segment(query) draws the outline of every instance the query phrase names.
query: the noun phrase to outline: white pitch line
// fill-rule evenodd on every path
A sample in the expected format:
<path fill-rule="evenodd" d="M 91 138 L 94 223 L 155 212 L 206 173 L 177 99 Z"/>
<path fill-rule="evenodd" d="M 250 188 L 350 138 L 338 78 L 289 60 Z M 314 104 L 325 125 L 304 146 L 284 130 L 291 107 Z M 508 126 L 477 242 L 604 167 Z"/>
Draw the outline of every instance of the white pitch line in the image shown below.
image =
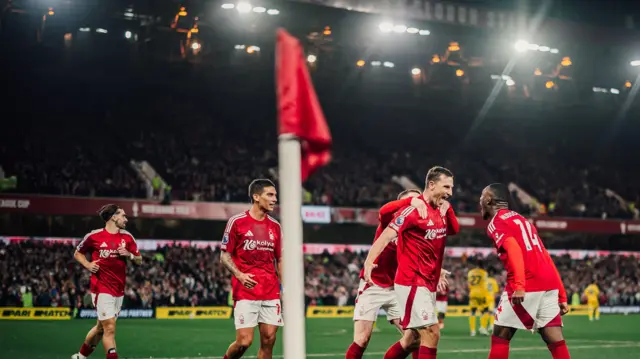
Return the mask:
<path fill-rule="evenodd" d="M 630 343 L 612 344 L 588 345 L 569 345 L 569 350 L 580 349 L 613 348 L 640 347 L 640 342 L 628 342 Z M 473 348 L 471 349 L 438 350 L 438 354 L 447 353 L 484 353 L 489 351 L 489 348 Z M 131 359 L 223 359 L 223 356 L 193 356 L 189 357 L 160 357 L 130 358 Z M 344 357 L 345 353 L 312 353 L 305 356 L 309 358 L 323 358 Z M 515 347 L 509 349 L 512 351 L 531 351 L 548 350 L 548 348 L 542 344 L 540 346 L 530 347 Z M 377 356 L 384 355 L 386 352 L 365 352 L 364 356 Z M 246 359 L 257 358 L 255 355 L 243 356 Z M 283 358 L 283 355 L 273 355 L 273 358 Z"/>

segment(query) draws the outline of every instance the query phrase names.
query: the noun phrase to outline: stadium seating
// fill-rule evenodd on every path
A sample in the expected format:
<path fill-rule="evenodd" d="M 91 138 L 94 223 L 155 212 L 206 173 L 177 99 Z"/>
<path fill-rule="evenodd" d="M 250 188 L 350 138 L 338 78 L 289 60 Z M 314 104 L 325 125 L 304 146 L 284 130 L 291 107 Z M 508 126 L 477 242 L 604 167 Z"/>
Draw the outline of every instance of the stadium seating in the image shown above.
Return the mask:
<path fill-rule="evenodd" d="M 125 303 L 126 308 L 150 308 L 158 306 L 201 306 L 229 304 L 230 276 L 220 263 L 218 250 L 176 247 L 165 247 L 153 252 L 143 252 L 144 262 L 141 267 L 129 266 Z M 32 298 L 33 306 L 91 307 L 91 300 L 88 294 L 89 273 L 73 261 L 73 246 L 58 244 L 49 246 L 35 240 L 8 244 L 0 242 L 0 306 L 22 306 L 28 296 Z M 580 293 L 596 277 L 603 293 L 601 301 L 610 305 L 640 305 L 640 286 L 637 279 L 640 274 L 640 267 L 637 259 L 619 256 L 575 260 L 565 257 L 554 257 L 569 294 Z M 338 254 L 309 255 L 305 257 L 305 293 L 307 305 L 353 305 L 357 294 L 358 276 L 366 254 L 345 252 Z M 469 301 L 465 275 L 470 267 L 466 258 L 448 258 L 443 266 L 452 272 L 449 302 L 453 304 L 465 304 Z M 486 266 L 503 287 L 505 278 L 498 258 L 493 256 L 485 259 Z"/>

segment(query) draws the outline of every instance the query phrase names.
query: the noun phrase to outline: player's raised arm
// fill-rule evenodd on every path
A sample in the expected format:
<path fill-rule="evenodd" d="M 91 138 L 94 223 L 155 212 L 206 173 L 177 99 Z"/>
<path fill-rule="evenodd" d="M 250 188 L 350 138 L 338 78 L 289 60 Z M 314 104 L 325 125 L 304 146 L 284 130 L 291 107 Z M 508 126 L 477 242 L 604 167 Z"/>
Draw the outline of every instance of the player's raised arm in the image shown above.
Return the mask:
<path fill-rule="evenodd" d="M 397 238 L 398 234 L 393 228 L 387 227 L 382 233 L 372 246 L 369 252 L 365 261 L 364 268 L 364 280 L 371 284 L 371 272 L 377 265 L 374 263 L 389 243 L 396 238 Z"/>
<path fill-rule="evenodd" d="M 452 207 L 450 206 L 449 206 L 445 214 L 447 222 L 447 235 L 454 235 L 460 232 L 460 226 L 456 215 Z"/>

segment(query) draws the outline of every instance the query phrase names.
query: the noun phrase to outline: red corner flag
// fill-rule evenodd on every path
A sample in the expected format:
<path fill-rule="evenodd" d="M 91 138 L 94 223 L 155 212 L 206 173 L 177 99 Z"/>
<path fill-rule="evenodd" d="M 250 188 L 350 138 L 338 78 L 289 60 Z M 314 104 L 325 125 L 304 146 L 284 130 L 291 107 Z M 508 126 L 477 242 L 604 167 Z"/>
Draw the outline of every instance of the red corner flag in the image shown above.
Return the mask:
<path fill-rule="evenodd" d="M 279 124 L 279 135 L 292 134 L 300 139 L 302 148 L 301 175 L 303 181 L 318 168 L 327 164 L 331 158 L 331 135 L 308 72 L 301 47 L 298 41 L 283 29 L 279 29 L 277 35 L 276 62 L 276 78 Z"/>

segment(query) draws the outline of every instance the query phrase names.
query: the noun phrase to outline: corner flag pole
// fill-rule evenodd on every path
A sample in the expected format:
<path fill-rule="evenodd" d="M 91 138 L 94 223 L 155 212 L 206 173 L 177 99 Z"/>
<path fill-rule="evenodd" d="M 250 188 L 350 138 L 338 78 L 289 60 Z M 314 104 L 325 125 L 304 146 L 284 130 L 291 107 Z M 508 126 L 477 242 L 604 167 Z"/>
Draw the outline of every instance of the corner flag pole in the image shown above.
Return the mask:
<path fill-rule="evenodd" d="M 304 298 L 304 269 L 303 246 L 303 231 L 301 215 L 302 195 L 301 170 L 301 144 L 296 136 L 287 132 L 279 136 L 279 177 L 281 206 L 280 217 L 282 224 L 283 268 L 281 273 L 283 280 L 283 311 L 285 324 L 283 329 L 284 359 L 306 359 L 306 340 Z"/>

